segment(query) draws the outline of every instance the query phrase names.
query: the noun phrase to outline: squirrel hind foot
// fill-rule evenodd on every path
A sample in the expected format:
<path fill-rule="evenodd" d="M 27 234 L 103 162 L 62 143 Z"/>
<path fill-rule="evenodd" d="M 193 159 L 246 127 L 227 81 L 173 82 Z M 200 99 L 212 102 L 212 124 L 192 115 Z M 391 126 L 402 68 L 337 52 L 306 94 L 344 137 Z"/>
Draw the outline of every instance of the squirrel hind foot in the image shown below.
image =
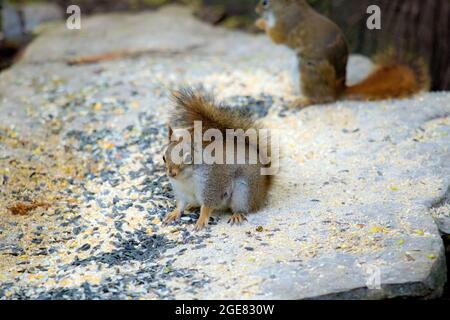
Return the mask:
<path fill-rule="evenodd" d="M 305 108 L 314 104 L 312 101 L 306 98 L 298 98 L 288 104 L 288 108 L 291 109 L 301 109 Z"/>
<path fill-rule="evenodd" d="M 214 209 L 204 206 L 202 206 L 200 212 L 200 216 L 194 228 L 194 231 L 199 231 L 203 229 L 208 225 L 209 219 L 213 210 Z"/>
<path fill-rule="evenodd" d="M 310 98 L 305 98 L 301 97 L 303 98 L 298 98 L 296 99 L 288 105 L 289 108 L 294 109 L 301 109 L 309 107 L 314 105 L 329 104 L 334 102 L 337 100 L 334 98 L 326 97 L 318 99 Z"/>
<path fill-rule="evenodd" d="M 230 218 L 228 221 L 229 224 L 234 225 L 234 224 L 239 225 L 243 224 L 247 219 L 245 215 L 246 214 L 238 213 L 234 213 Z"/>

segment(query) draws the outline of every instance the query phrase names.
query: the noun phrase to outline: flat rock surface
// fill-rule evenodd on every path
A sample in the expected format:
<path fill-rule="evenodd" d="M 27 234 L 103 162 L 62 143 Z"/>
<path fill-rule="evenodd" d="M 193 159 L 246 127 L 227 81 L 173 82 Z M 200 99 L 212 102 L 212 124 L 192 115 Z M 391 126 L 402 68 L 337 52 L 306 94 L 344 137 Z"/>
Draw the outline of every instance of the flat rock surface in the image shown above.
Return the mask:
<path fill-rule="evenodd" d="M 0 299 L 33 298 L 45 299 L 92 298 L 147 299 L 199 298 L 206 299 L 238 298 L 253 299 L 349 298 L 436 297 L 441 293 L 446 279 L 445 257 L 440 232 L 448 232 L 450 171 L 450 93 L 423 94 L 407 100 L 366 103 L 345 101 L 293 111 L 286 106 L 296 97 L 290 71 L 292 55 L 287 49 L 274 45 L 263 35 L 257 36 L 210 27 L 194 19 L 185 8 L 168 7 L 160 11 L 131 15 L 104 15 L 83 19 L 81 31 L 66 30 L 63 26 L 51 25 L 30 45 L 22 61 L 0 75 Z M 190 212 L 177 224 L 162 226 L 161 221 L 174 207 L 172 191 L 164 172 L 161 154 L 165 142 L 170 90 L 193 84 L 210 90 L 231 106 L 248 111 L 266 126 L 279 132 L 282 149 L 281 171 L 277 176 L 266 208 L 248 217 L 248 222 L 240 226 L 228 226 L 228 213 L 217 213 L 206 230 L 196 233 L 192 229 L 199 212 Z M 124 51 L 142 53 L 133 57 L 88 65 L 69 65 L 66 61 L 88 55 Z M 349 68 L 350 80 L 355 81 L 370 70 L 371 63 L 363 57 L 352 57 Z"/>

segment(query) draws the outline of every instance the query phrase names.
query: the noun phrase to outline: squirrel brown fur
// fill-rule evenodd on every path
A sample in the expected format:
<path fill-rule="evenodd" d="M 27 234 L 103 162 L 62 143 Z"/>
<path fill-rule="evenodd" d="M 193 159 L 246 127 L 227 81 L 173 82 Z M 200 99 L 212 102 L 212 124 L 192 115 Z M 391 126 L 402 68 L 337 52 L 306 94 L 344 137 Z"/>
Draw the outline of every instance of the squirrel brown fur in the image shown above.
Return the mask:
<path fill-rule="evenodd" d="M 297 55 L 301 80 L 301 90 L 306 99 L 301 99 L 296 103 L 300 106 L 332 102 L 342 98 L 354 100 L 379 100 L 391 98 L 404 98 L 429 89 L 430 85 L 430 79 L 428 69 L 422 59 L 413 56 L 401 55 L 392 50 L 388 50 L 376 58 L 377 67 L 367 78 L 353 86 L 346 86 L 346 71 L 349 53 L 348 44 L 340 28 L 330 20 L 317 12 L 304 0 L 261 0 L 256 10 L 262 17 L 255 23 L 259 28 L 263 29 L 276 44 L 284 44 L 295 51 Z"/>
<path fill-rule="evenodd" d="M 200 207 L 200 216 L 194 229 L 200 230 L 208 224 L 209 217 L 214 210 L 231 210 L 232 216 L 228 223 L 241 223 L 245 220 L 248 213 L 255 212 L 264 205 L 272 180 L 272 175 L 261 175 L 261 168 L 269 166 L 259 161 L 252 163 L 248 161 L 247 153 L 245 153 L 245 163 L 227 164 L 209 164 L 203 163 L 197 164 L 192 161 L 195 150 L 192 144 L 187 147 L 188 153 L 183 155 L 181 164 L 174 159 L 174 148 L 182 142 L 182 138 L 177 136 L 172 126 L 187 129 L 192 139 L 194 134 L 194 121 L 201 121 L 203 133 L 209 129 L 216 129 L 225 134 L 228 129 L 241 130 L 255 129 L 256 133 L 261 129 L 255 122 L 230 108 L 225 108 L 210 96 L 191 89 L 183 89 L 173 93 L 172 96 L 175 103 L 175 109 L 170 120 L 169 131 L 169 142 L 165 150 L 163 159 L 166 167 L 166 172 L 174 190 L 177 206 L 175 210 L 166 216 L 165 223 L 170 223 L 180 218 L 186 208 Z M 255 146 L 245 139 L 245 148 L 253 148 L 258 152 L 264 146 L 259 140 Z M 203 143 L 201 148 L 207 147 L 208 143 Z M 236 156 L 237 147 L 232 149 Z"/>

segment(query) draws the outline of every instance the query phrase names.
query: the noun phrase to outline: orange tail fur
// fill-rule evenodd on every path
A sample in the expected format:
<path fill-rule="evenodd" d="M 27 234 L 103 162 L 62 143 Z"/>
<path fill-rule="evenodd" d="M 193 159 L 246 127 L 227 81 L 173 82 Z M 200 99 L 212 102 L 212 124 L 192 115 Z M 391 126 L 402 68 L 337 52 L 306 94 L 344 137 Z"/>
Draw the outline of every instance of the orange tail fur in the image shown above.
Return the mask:
<path fill-rule="evenodd" d="M 411 96 L 422 91 L 428 91 L 430 87 L 430 78 L 427 66 L 422 59 L 416 57 L 404 55 L 402 57 L 392 50 L 388 50 L 386 53 L 376 56 L 375 61 L 377 65 L 376 69 L 363 81 L 352 86 L 348 86 L 345 90 L 343 95 L 346 99 L 357 100 L 379 100 L 395 98 L 403 98 Z"/>

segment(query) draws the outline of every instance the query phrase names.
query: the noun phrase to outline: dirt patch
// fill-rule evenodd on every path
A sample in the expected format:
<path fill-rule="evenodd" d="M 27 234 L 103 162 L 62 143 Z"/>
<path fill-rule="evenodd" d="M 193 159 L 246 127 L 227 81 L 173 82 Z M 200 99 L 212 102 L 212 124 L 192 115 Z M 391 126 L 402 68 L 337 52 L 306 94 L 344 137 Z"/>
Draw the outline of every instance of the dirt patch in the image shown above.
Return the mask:
<path fill-rule="evenodd" d="M 19 215 L 23 216 L 32 213 L 30 212 L 38 208 L 48 209 L 51 206 L 47 203 L 39 202 L 26 203 L 22 202 L 19 202 L 8 208 L 9 211 L 14 215 Z"/>

